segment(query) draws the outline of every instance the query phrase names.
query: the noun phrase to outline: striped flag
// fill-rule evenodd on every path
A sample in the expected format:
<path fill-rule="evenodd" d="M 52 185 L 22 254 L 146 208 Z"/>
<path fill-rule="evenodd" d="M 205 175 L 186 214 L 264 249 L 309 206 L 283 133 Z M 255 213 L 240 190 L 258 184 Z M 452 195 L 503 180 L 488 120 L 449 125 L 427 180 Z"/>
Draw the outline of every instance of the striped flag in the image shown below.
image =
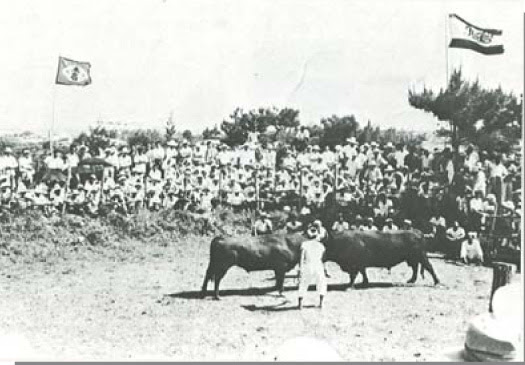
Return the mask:
<path fill-rule="evenodd" d="M 85 86 L 91 84 L 91 78 L 90 71 L 91 65 L 87 62 L 82 62 L 76 61 L 62 57 L 59 57 L 58 69 L 56 79 L 56 84 L 65 85 L 74 85 Z"/>
<path fill-rule="evenodd" d="M 449 20 L 451 39 L 449 46 L 451 48 L 458 48 L 469 49 L 485 55 L 493 55 L 502 54 L 504 51 L 504 47 L 499 38 L 502 34 L 502 30 L 480 28 L 468 22 L 456 14 L 449 14 Z"/>

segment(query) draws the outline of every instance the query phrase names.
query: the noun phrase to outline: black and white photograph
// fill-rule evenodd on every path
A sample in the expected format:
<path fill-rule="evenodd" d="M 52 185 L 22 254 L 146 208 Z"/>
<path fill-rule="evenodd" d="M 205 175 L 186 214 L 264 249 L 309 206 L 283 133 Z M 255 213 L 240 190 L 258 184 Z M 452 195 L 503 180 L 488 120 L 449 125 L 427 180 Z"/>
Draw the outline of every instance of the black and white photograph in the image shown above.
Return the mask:
<path fill-rule="evenodd" d="M 522 278 L 522 218 L 524 39 L 525 8 L 522 0 L 286 0 L 0 0 L 0 172 L 0 361 L 67 361 L 486 362 L 524 362 L 524 290 Z"/>

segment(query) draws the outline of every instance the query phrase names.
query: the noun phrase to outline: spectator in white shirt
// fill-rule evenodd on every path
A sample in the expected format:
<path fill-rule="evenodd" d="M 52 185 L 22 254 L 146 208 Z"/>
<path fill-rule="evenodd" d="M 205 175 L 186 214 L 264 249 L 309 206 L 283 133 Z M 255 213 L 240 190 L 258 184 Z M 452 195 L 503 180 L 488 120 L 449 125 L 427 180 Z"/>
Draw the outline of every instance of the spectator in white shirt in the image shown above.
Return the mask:
<path fill-rule="evenodd" d="M 32 184 L 35 171 L 33 164 L 33 160 L 30 154 L 30 151 L 26 149 L 26 150 L 23 151 L 23 155 L 18 159 L 18 163 L 19 169 L 21 176 L 22 181 L 23 181 L 27 184 Z"/>
<path fill-rule="evenodd" d="M 363 231 L 378 231 L 378 229 L 374 224 L 374 220 L 372 217 L 368 217 L 366 221 L 366 224 L 361 226 L 359 229 Z"/>
<path fill-rule="evenodd" d="M 339 213 L 338 218 L 338 220 L 333 223 L 332 227 L 332 231 L 338 232 L 342 232 L 346 230 L 349 230 L 349 226 L 348 222 L 344 220 L 344 217 L 342 213 Z"/>
<path fill-rule="evenodd" d="M 450 249 L 449 253 L 453 258 L 457 257 L 460 250 L 461 243 L 466 236 L 465 231 L 459 224 L 460 223 L 456 220 L 450 228 L 446 232 L 446 237 L 449 243 L 449 247 Z"/>
<path fill-rule="evenodd" d="M 63 170 L 65 166 L 63 160 L 59 151 L 55 150 L 52 157 L 48 160 L 47 165 L 48 169 L 53 170 Z"/>
<path fill-rule="evenodd" d="M 481 245 L 479 241 L 476 237 L 476 232 L 468 232 L 468 238 L 462 242 L 460 256 L 461 260 L 462 260 L 467 264 L 473 263 L 478 264 L 483 263 L 484 260 L 483 255 L 483 251 Z"/>
<path fill-rule="evenodd" d="M 387 218 L 385 221 L 386 224 L 385 225 L 382 230 L 383 232 L 396 231 L 399 229 L 393 222 L 393 219 L 391 218 Z"/>

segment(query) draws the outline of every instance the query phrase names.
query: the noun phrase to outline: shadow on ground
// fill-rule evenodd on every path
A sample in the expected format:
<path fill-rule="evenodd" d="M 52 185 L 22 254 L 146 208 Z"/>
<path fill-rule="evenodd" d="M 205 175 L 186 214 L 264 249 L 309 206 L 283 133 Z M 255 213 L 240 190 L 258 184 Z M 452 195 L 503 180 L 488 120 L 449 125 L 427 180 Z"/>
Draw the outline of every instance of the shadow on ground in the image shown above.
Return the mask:
<path fill-rule="evenodd" d="M 293 304 L 289 302 L 285 302 L 277 305 L 255 306 L 257 305 L 242 305 L 241 307 L 248 311 L 255 312 L 259 311 L 268 312 L 285 312 L 290 311 L 299 310 L 297 304 Z M 312 305 L 303 305 L 303 309 L 314 308 L 319 308 L 318 306 Z"/>
<path fill-rule="evenodd" d="M 379 288 L 408 287 L 413 287 L 417 285 L 412 284 L 381 282 L 372 282 L 367 285 L 361 283 L 357 284 L 352 288 L 348 288 L 348 283 L 332 284 L 328 284 L 328 291 L 344 291 L 359 290 Z M 252 287 L 252 288 L 220 290 L 220 297 L 237 296 L 255 296 L 268 295 L 273 292 L 275 296 L 279 296 L 274 287 Z M 204 298 L 200 290 L 198 291 L 186 291 L 168 294 L 163 297 L 175 299 L 174 298 L 190 300 L 195 299 L 204 299 Z M 299 286 L 295 285 L 293 286 L 288 286 L 284 288 L 285 292 L 297 291 Z M 205 297 L 213 297 L 213 290 L 208 290 Z M 315 285 L 311 285 L 308 291 L 315 291 Z"/>

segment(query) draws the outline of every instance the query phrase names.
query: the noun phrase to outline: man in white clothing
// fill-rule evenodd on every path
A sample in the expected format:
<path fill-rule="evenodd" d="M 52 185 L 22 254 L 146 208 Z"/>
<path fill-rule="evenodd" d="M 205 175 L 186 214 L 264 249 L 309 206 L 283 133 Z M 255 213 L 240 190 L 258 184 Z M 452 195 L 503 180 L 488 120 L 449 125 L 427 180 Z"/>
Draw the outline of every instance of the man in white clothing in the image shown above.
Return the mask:
<path fill-rule="evenodd" d="M 301 244 L 301 253 L 299 265 L 300 270 L 299 277 L 298 302 L 298 308 L 302 310 L 303 299 L 307 291 L 310 284 L 315 283 L 317 291 L 320 297 L 319 307 L 322 307 L 324 297 L 327 291 L 327 285 L 323 262 L 323 258 L 325 251 L 324 244 L 314 239 L 306 241 Z"/>
<path fill-rule="evenodd" d="M 483 252 L 479 241 L 476 237 L 476 232 L 468 232 L 468 238 L 462 242 L 460 257 L 467 264 L 474 263 L 478 264 L 483 262 Z"/>

